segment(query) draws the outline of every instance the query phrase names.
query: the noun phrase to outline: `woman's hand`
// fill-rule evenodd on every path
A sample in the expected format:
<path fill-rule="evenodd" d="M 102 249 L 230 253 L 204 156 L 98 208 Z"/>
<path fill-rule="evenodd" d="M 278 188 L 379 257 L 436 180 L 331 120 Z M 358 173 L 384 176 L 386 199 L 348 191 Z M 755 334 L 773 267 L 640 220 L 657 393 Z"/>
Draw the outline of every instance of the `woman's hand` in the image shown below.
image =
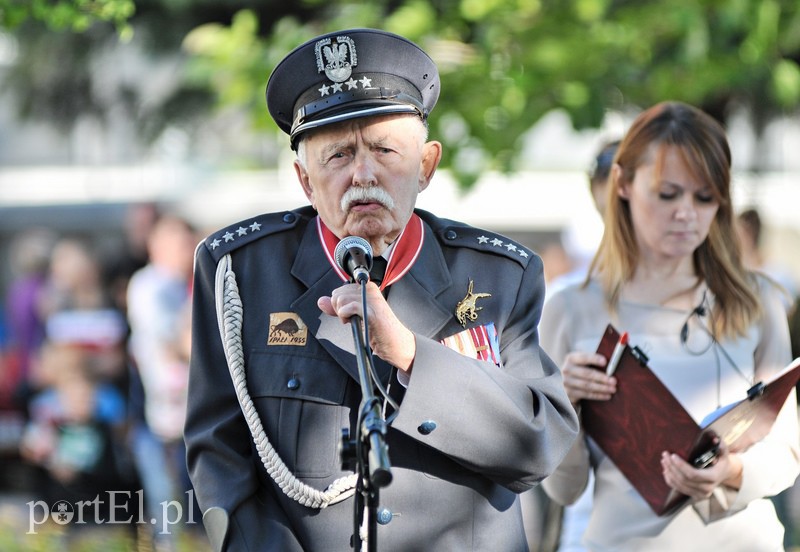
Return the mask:
<path fill-rule="evenodd" d="M 677 491 L 690 497 L 694 500 L 702 500 L 711 496 L 715 489 L 722 485 L 737 489 L 741 486 L 742 474 L 742 463 L 738 454 L 729 452 L 722 444 L 714 461 L 709 467 L 700 469 L 694 467 L 674 453 L 663 452 L 661 462 L 664 479 L 669 486 Z"/>
<path fill-rule="evenodd" d="M 616 391 L 616 378 L 606 375 L 604 371 L 596 369 L 597 366 L 604 367 L 608 361 L 605 357 L 596 353 L 587 353 L 574 351 L 566 355 L 562 369 L 564 385 L 570 400 L 575 405 L 583 399 L 596 400 L 609 400 Z"/>

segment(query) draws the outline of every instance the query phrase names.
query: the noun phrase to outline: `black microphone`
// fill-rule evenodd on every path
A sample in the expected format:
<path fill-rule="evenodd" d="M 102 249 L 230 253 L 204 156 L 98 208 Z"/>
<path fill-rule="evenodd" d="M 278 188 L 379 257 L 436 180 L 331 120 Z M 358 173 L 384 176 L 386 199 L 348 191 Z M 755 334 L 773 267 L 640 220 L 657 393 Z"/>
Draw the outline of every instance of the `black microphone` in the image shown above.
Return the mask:
<path fill-rule="evenodd" d="M 370 277 L 369 272 L 372 267 L 372 249 L 368 241 L 358 236 L 348 236 L 340 241 L 336 247 L 334 254 L 337 265 L 351 277 L 354 282 L 365 283 L 369 281 Z"/>
<path fill-rule="evenodd" d="M 706 315 L 707 311 L 705 304 L 706 300 L 706 291 L 704 291 L 702 296 L 701 301 L 692 311 L 689 316 L 690 319 L 692 315 L 693 316 L 703 317 Z M 680 334 L 681 343 L 685 344 L 688 338 L 689 326 L 688 328 L 689 319 L 687 319 L 681 329 Z M 711 337 L 714 338 L 713 334 Z"/>
<path fill-rule="evenodd" d="M 706 301 L 707 289 L 704 291 L 700 302 L 694 310 L 693 312 L 700 317 L 704 317 L 707 311 L 706 306 Z"/>

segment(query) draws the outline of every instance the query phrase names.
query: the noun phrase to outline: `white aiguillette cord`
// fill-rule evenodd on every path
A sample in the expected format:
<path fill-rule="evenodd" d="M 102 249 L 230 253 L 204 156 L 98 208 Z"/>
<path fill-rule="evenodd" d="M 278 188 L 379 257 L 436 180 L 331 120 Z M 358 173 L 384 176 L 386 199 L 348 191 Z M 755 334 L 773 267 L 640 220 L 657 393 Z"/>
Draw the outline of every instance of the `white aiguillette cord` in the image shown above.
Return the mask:
<path fill-rule="evenodd" d="M 241 331 L 243 316 L 243 308 L 230 255 L 225 255 L 217 265 L 215 287 L 216 309 L 220 334 L 229 370 L 239 403 L 265 469 L 285 495 L 303 505 L 308 507 L 321 509 L 344 500 L 354 495 L 358 476 L 354 473 L 336 480 L 324 491 L 320 491 L 302 482 L 289 470 L 267 438 L 258 413 L 248 392 L 244 366 Z"/>

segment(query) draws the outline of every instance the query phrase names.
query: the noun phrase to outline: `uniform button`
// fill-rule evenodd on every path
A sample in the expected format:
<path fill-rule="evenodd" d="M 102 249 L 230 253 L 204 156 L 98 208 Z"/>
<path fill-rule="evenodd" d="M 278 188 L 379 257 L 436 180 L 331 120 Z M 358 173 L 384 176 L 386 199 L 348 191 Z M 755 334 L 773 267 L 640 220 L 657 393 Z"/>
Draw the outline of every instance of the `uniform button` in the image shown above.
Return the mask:
<path fill-rule="evenodd" d="M 291 223 L 295 222 L 297 216 L 293 213 L 285 213 L 283 217 L 283 221 L 286 223 Z"/>
<path fill-rule="evenodd" d="M 456 231 L 452 230 L 448 230 L 445 234 L 445 238 L 448 240 L 453 240 L 457 238 L 457 234 Z"/>
<path fill-rule="evenodd" d="M 391 511 L 385 508 L 381 508 L 377 513 L 377 523 L 383 525 L 387 525 L 392 521 L 393 515 Z"/>
<path fill-rule="evenodd" d="M 437 426 L 436 422 L 431 420 L 427 420 L 422 423 L 418 428 L 419 433 L 423 435 L 427 435 L 431 433 L 435 430 Z"/>
<path fill-rule="evenodd" d="M 296 378 L 292 377 L 287 383 L 287 385 L 288 389 L 293 390 L 297 390 L 300 386 L 300 381 Z"/>

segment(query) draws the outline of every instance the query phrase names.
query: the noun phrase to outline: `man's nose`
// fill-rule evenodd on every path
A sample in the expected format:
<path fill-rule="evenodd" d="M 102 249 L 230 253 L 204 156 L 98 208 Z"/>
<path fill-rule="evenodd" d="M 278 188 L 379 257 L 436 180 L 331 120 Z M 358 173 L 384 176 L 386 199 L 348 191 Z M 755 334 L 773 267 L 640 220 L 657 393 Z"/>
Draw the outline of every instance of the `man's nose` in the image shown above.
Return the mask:
<path fill-rule="evenodd" d="M 357 186 L 368 187 L 377 185 L 376 168 L 376 163 L 374 158 L 369 151 L 362 151 L 356 152 L 354 163 L 353 184 Z"/>

